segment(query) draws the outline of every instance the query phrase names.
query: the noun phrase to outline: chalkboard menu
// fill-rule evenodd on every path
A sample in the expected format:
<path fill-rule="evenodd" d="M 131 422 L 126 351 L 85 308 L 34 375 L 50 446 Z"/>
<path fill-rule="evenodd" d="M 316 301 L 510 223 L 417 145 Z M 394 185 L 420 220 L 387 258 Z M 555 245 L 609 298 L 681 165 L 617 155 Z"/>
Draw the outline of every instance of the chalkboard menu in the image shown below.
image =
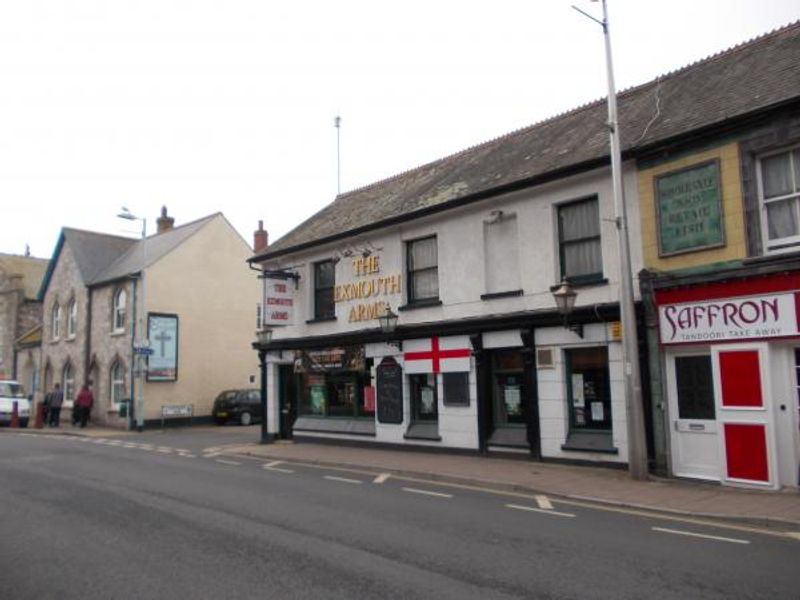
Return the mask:
<path fill-rule="evenodd" d="M 392 358 L 386 356 L 377 367 L 377 407 L 378 419 L 379 423 L 399 424 L 403 423 L 403 379 L 401 366 Z"/>

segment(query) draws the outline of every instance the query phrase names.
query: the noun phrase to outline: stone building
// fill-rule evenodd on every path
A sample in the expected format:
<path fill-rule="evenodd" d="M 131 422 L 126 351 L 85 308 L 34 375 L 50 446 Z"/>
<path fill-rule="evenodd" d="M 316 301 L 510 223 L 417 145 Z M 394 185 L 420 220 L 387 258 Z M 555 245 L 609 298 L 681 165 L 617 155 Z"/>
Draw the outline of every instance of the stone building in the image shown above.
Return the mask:
<path fill-rule="evenodd" d="M 193 405 L 195 418 L 210 417 L 213 400 L 221 389 L 251 386 L 258 368 L 249 349 L 255 330 L 258 287 L 245 263 L 251 249 L 220 212 L 175 228 L 164 207 L 158 222 L 158 233 L 143 240 L 64 228 L 59 238 L 40 293 L 43 301 L 42 358 L 44 388 L 49 390 L 57 380 L 65 390 L 65 406 L 69 408 L 83 382 L 91 382 L 96 401 L 92 416 L 94 422 L 123 427 L 129 425 L 128 399 L 139 396 L 136 387 L 143 378 L 134 358 L 134 345 L 147 346 L 141 338 L 149 337 L 153 348 L 144 368 L 144 403 L 142 417 L 147 421 L 160 421 L 162 405 Z"/>
<path fill-rule="evenodd" d="M 18 373 L 16 366 L 18 361 L 16 342 L 21 337 L 30 335 L 41 324 L 42 307 L 37 295 L 48 264 L 48 260 L 25 256 L 0 254 L 0 379 L 19 379 L 31 391 L 35 386 L 35 354 L 25 355 L 25 365 L 30 358 L 30 369 L 23 373 Z"/>

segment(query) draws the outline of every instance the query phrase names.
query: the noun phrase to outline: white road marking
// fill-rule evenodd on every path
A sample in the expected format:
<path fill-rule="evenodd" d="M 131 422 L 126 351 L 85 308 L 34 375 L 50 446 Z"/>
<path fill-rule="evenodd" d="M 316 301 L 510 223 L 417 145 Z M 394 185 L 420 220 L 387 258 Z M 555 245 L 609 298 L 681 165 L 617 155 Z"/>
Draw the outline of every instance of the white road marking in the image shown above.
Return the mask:
<path fill-rule="evenodd" d="M 138 447 L 137 444 L 130 442 L 126 442 L 122 445 L 126 448 L 136 448 Z"/>
<path fill-rule="evenodd" d="M 172 453 L 172 449 L 170 448 L 158 448 L 157 451 L 159 453 L 166 454 L 170 454 Z"/>
<path fill-rule="evenodd" d="M 97 438 L 92 440 L 92 442 L 96 444 L 107 444 L 111 441 L 110 440 L 103 438 Z"/>
<path fill-rule="evenodd" d="M 221 459 L 216 459 L 216 462 L 219 463 L 228 465 L 239 466 L 241 463 L 234 461 L 227 460 Z"/>
<path fill-rule="evenodd" d="M 187 449 L 177 448 L 174 449 L 174 450 L 179 453 L 190 453 L 191 451 Z"/>
<path fill-rule="evenodd" d="M 108 440 L 108 445 L 113 446 L 120 446 L 124 443 L 118 440 L 110 440 L 109 442 Z"/>
<path fill-rule="evenodd" d="M 555 516 L 565 517 L 569 518 L 573 518 L 577 515 L 571 513 L 567 513 L 551 510 L 553 509 L 544 509 L 527 506 L 511 504 L 506 504 L 505 507 L 512 509 L 533 512 Z"/>
<path fill-rule="evenodd" d="M 538 505 L 540 509 L 548 510 L 552 510 L 553 507 L 547 496 L 541 495 L 536 495 L 535 498 Z"/>
<path fill-rule="evenodd" d="M 270 462 L 263 465 L 265 467 L 274 467 L 284 463 L 285 461 L 276 460 Z"/>
<path fill-rule="evenodd" d="M 290 469 L 283 468 L 272 466 L 271 467 L 272 463 L 262 464 L 262 469 L 266 471 L 272 471 L 291 474 L 295 472 Z M 275 461 L 275 463 L 279 464 L 283 461 Z"/>
<path fill-rule="evenodd" d="M 392 474 L 388 473 L 383 473 L 379 475 L 373 480 L 374 485 L 375 484 L 381 484 L 388 480 Z"/>
<path fill-rule="evenodd" d="M 323 477 L 328 480 L 341 482 L 345 483 L 356 484 L 360 484 L 364 483 L 360 480 L 346 478 L 327 475 Z"/>
<path fill-rule="evenodd" d="M 206 458 L 212 458 L 218 456 L 222 454 L 221 452 L 207 452 L 203 451 L 203 456 Z"/>
<path fill-rule="evenodd" d="M 444 493 L 425 490 L 414 488 L 403 487 L 402 490 L 406 492 L 437 497 L 448 498 L 452 498 L 454 495 Z"/>
<path fill-rule="evenodd" d="M 659 532 L 700 538 L 739 544 L 750 544 L 750 541 L 740 539 L 723 537 L 680 530 L 656 527 L 652 527 L 652 530 Z"/>

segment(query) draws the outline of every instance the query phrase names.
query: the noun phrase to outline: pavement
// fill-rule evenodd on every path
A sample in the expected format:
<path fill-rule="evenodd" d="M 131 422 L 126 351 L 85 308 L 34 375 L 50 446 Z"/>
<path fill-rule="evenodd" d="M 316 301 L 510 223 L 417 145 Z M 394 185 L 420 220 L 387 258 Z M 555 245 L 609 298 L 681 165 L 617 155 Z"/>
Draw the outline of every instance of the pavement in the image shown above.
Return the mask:
<path fill-rule="evenodd" d="M 485 457 L 476 455 L 404 450 L 364 446 L 349 446 L 308 442 L 295 443 L 280 441 L 272 444 L 251 443 L 225 446 L 225 454 L 248 456 L 271 461 L 281 461 L 364 471 L 377 474 L 388 473 L 394 476 L 485 488 L 507 492 L 545 494 L 564 499 L 689 516 L 741 521 L 796 531 L 800 526 L 800 489 L 786 488 L 778 491 L 743 489 L 716 484 L 652 476 L 647 481 L 633 481 L 625 470 L 611 468 L 532 461 L 524 458 Z M 53 428 L 18 430 L 1 428 L 5 431 L 32 432 L 54 435 L 76 435 L 94 437 L 124 437 L 142 435 L 134 432 L 91 426 L 83 429 L 66 426 L 58 429 Z"/>

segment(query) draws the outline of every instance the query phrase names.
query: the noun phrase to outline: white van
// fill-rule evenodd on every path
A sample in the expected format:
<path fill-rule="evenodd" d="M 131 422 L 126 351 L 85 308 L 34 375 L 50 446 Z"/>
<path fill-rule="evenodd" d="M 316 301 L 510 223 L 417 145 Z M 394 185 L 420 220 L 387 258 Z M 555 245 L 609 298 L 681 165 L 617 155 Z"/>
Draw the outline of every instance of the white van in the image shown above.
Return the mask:
<path fill-rule="evenodd" d="M 0 380 L 0 424 L 10 424 L 12 419 L 13 403 L 17 401 L 19 424 L 22 427 L 27 427 L 30 416 L 31 406 L 30 400 L 26 397 L 24 387 L 16 381 L 10 380 Z"/>

